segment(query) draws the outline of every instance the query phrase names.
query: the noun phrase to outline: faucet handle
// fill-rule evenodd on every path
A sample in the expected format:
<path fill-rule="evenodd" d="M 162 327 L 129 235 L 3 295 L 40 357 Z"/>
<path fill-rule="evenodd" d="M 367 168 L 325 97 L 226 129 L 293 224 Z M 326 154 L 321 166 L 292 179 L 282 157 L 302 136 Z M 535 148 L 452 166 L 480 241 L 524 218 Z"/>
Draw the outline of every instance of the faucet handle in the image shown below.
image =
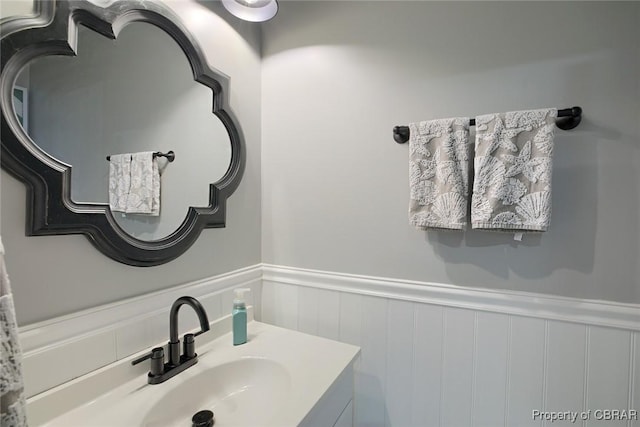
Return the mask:
<path fill-rule="evenodd" d="M 164 374 L 164 347 L 157 347 L 152 350 L 150 369 L 149 376 L 153 377 L 154 376 L 159 376 Z"/>
<path fill-rule="evenodd" d="M 190 359 L 196 356 L 195 349 L 195 335 L 190 333 L 184 335 L 183 340 L 183 357 Z"/>
<path fill-rule="evenodd" d="M 136 359 L 131 362 L 132 365 L 136 365 L 152 357 L 153 353 L 154 352 L 150 352 Z"/>
<path fill-rule="evenodd" d="M 152 351 L 131 362 L 133 366 L 134 365 L 138 364 L 147 359 L 151 359 L 151 366 L 149 374 L 151 376 L 156 376 L 164 374 L 164 347 L 157 347 L 152 349 Z"/>
<path fill-rule="evenodd" d="M 151 359 L 151 363 L 152 365 L 155 360 L 161 359 L 163 364 L 164 362 L 164 348 L 160 347 L 156 347 L 148 353 L 136 359 L 131 362 L 132 365 L 136 365 L 141 362 L 143 362 L 148 359 Z"/>

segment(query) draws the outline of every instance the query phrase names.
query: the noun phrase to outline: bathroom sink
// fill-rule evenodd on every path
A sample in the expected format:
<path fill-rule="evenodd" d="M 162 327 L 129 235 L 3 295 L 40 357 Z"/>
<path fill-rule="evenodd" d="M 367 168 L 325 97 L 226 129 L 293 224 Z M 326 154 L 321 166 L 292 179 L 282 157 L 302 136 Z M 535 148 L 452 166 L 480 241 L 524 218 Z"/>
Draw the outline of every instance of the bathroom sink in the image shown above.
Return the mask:
<path fill-rule="evenodd" d="M 248 357 L 207 368 L 188 378 L 170 390 L 149 409 L 142 425 L 150 427 L 163 426 L 185 426 L 196 412 L 207 409 L 213 411 L 217 426 L 239 426 L 260 425 L 274 416 L 285 401 L 291 386 L 291 377 L 282 365 L 269 359 L 254 357 Z"/>
<path fill-rule="evenodd" d="M 131 361 L 140 357 L 142 353 L 136 354 L 31 399 L 28 407 L 31 426 L 62 427 L 191 427 L 193 415 L 204 410 L 213 411 L 215 419 L 215 427 L 304 427 L 334 424 L 350 400 L 353 392 L 353 373 L 352 364 L 360 351 L 357 347 L 304 334 L 253 321 L 248 324 L 249 339 L 246 344 L 233 346 L 231 332 L 231 316 L 212 324 L 211 331 L 199 337 L 198 363 L 159 384 L 147 384 L 149 364 L 143 363 L 132 366 Z"/>

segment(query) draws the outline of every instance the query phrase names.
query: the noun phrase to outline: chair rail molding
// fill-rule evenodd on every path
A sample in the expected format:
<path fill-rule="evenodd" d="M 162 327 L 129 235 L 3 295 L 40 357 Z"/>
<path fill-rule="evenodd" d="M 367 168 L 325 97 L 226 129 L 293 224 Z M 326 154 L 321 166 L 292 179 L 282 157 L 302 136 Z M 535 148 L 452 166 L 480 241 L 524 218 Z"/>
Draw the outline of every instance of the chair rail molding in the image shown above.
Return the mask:
<path fill-rule="evenodd" d="M 630 304 L 599 300 L 592 300 L 507 290 L 469 287 L 445 284 L 331 272 L 267 264 L 262 264 L 262 281 L 301 286 L 415 302 L 537 318 L 640 331 L 640 304 Z"/>

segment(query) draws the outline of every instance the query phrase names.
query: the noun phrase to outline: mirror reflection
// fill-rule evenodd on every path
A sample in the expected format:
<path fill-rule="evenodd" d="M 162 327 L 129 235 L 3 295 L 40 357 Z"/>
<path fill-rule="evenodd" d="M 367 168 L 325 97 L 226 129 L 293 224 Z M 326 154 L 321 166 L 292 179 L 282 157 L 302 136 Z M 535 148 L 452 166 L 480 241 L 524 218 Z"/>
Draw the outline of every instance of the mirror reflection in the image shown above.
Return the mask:
<path fill-rule="evenodd" d="M 213 95 L 211 89 L 194 81 L 187 59 L 175 41 L 162 30 L 148 23 L 134 22 L 122 29 L 116 40 L 111 40 L 85 27 L 79 26 L 77 57 L 55 56 L 40 57 L 28 64 L 19 75 L 14 88 L 14 109 L 26 132 L 40 149 L 62 162 L 72 165 L 71 184 L 71 199 L 77 203 L 109 203 L 109 162 L 107 156 L 148 151 L 175 152 L 175 161 L 169 163 L 165 157 L 157 157 L 161 175 L 160 216 L 114 213 L 117 223 L 129 234 L 144 241 L 157 240 L 170 234 L 178 228 L 185 218 L 189 206 L 201 207 L 209 205 L 209 184 L 217 182 L 227 172 L 231 157 L 230 138 L 223 124 L 212 112 Z"/>

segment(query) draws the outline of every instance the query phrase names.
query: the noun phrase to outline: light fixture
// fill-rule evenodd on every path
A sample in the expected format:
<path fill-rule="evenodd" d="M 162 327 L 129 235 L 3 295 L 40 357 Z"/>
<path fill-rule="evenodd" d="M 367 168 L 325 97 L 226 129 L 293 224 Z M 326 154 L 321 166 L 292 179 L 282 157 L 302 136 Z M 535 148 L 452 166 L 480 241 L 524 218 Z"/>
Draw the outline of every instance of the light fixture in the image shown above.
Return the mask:
<path fill-rule="evenodd" d="M 255 22 L 261 22 L 266 21 L 274 17 L 278 10 L 278 5 L 276 0 L 222 0 L 223 6 L 232 14 L 237 17 L 246 21 Z"/>

